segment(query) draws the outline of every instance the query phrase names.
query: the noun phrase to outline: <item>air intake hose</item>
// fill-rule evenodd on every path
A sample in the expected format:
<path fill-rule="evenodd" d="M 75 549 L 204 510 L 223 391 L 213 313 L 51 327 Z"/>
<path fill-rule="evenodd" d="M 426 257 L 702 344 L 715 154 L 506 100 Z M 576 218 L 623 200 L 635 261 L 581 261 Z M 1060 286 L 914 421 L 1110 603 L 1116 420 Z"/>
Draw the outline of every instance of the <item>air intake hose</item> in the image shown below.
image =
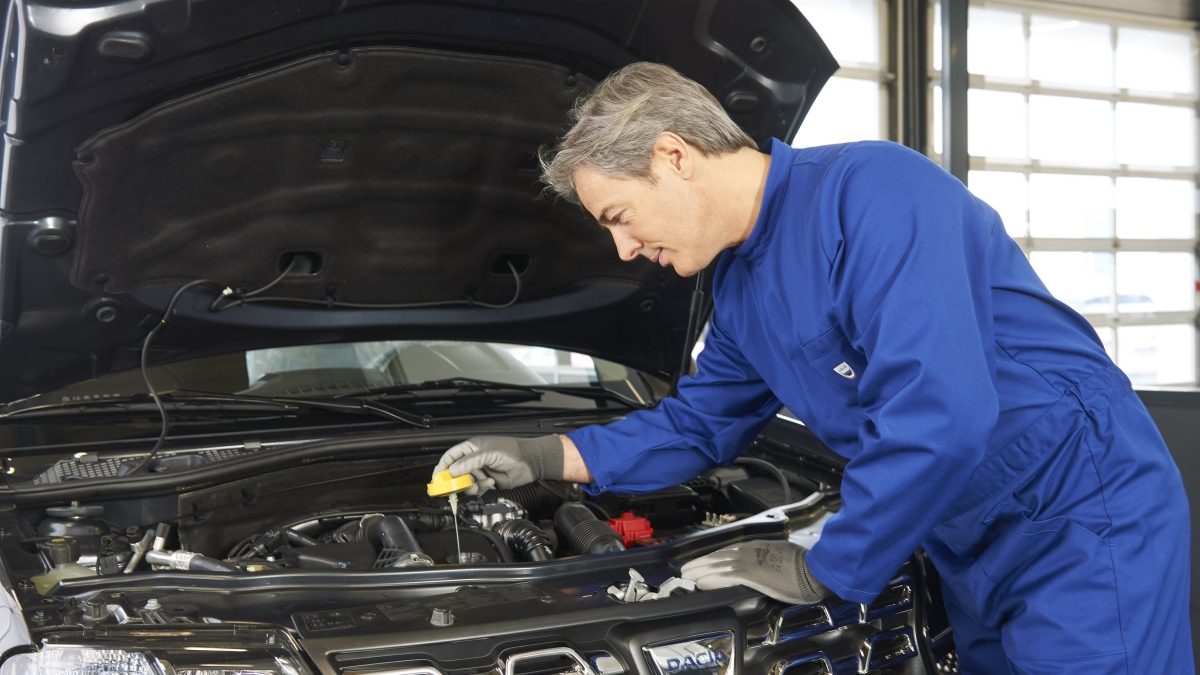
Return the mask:
<path fill-rule="evenodd" d="M 626 550 L 621 539 L 607 524 L 599 520 L 587 506 L 578 502 L 568 502 L 559 507 L 555 514 L 555 526 L 565 538 L 571 550 L 577 553 L 602 553 Z"/>
<path fill-rule="evenodd" d="M 547 561 L 553 559 L 553 552 L 549 536 L 537 525 L 527 520 L 521 519 L 514 519 L 500 522 L 495 525 L 493 529 L 522 560 L 533 562 Z"/>
<path fill-rule="evenodd" d="M 395 515 L 370 515 L 364 517 L 360 524 L 365 540 L 377 548 L 383 548 L 396 549 L 411 553 L 418 553 L 422 552 L 412 532 L 403 519 Z"/>

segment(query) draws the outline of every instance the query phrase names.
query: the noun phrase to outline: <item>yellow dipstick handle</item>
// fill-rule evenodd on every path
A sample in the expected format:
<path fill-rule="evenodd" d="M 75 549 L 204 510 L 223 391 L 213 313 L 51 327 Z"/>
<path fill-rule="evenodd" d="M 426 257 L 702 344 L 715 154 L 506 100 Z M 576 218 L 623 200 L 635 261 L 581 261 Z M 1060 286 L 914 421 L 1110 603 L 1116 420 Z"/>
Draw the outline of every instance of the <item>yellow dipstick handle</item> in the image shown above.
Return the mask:
<path fill-rule="evenodd" d="M 433 481 L 427 484 L 427 492 L 430 497 L 448 496 L 460 492 L 469 488 L 474 484 L 471 474 L 466 474 L 461 476 L 453 477 L 447 469 L 436 473 L 433 477 Z"/>
<path fill-rule="evenodd" d="M 427 484 L 427 492 L 430 497 L 446 496 L 448 498 L 453 516 L 453 522 L 455 534 L 457 555 L 453 562 L 461 563 L 463 559 L 458 527 L 458 493 L 471 487 L 474 483 L 472 476 L 469 474 L 453 477 L 448 469 L 435 473 L 432 482 Z"/>

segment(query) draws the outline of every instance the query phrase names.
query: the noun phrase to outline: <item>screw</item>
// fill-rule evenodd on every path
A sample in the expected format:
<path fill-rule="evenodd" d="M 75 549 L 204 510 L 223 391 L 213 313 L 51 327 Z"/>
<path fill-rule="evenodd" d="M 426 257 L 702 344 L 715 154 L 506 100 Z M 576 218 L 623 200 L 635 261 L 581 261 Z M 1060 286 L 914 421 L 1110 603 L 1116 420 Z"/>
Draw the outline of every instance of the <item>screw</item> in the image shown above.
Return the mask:
<path fill-rule="evenodd" d="M 32 613 L 30 617 L 31 624 L 40 625 L 45 625 L 50 620 L 46 612 L 40 610 Z"/>
<path fill-rule="evenodd" d="M 144 609 L 150 611 L 155 611 L 161 608 L 161 604 L 157 598 L 149 598 L 144 605 Z"/>

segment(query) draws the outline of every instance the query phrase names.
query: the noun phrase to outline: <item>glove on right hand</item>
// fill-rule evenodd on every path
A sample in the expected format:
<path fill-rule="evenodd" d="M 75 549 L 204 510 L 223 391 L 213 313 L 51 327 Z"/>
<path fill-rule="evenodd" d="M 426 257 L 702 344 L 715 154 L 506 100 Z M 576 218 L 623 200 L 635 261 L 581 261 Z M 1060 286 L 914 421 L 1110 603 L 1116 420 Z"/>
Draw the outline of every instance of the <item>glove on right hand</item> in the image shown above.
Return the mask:
<path fill-rule="evenodd" d="M 438 471 L 448 469 L 452 475 L 458 476 L 470 473 L 476 484 L 466 490 L 467 494 L 479 494 L 493 488 L 507 489 L 517 487 L 540 479 L 563 480 L 563 446 L 561 437 L 555 434 L 531 438 L 517 438 L 497 436 L 481 436 L 473 437 L 452 447 L 444 453 L 434 470 L 435 475 Z"/>
<path fill-rule="evenodd" d="M 709 590 L 737 585 L 747 586 L 775 599 L 795 604 L 813 604 L 834 594 L 813 577 L 807 566 L 804 548 L 784 541 L 750 541 L 732 545 L 687 563 L 682 567 L 681 576 L 695 581 L 700 589 Z"/>

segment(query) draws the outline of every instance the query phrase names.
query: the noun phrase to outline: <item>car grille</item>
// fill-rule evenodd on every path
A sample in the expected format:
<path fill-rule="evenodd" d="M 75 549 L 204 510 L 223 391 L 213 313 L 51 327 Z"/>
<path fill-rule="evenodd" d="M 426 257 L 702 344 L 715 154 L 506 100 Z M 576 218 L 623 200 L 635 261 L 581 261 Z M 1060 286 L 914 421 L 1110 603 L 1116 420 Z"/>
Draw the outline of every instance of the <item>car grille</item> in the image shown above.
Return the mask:
<path fill-rule="evenodd" d="M 662 675 L 725 675 L 734 672 L 731 663 L 742 662 L 741 672 L 775 675 L 832 675 L 895 674 L 911 672 L 956 672 L 949 629 L 943 627 L 935 634 L 918 620 L 924 591 L 909 573 L 903 572 L 868 606 L 835 599 L 817 604 L 781 607 L 773 603 L 760 603 L 756 612 L 737 616 L 737 625 L 705 633 L 706 623 L 680 619 L 678 632 L 662 637 L 662 621 L 647 623 L 658 637 L 644 639 L 636 621 L 625 623 L 624 633 L 598 624 L 583 631 L 590 638 L 608 636 L 607 651 L 598 651 L 594 638 L 590 648 L 566 642 L 569 626 L 556 626 L 540 636 L 523 635 L 519 644 L 498 638 L 491 651 L 499 657 L 490 665 L 460 661 L 451 653 L 426 652 L 422 661 L 410 661 L 397 652 L 372 656 L 370 652 L 343 653 L 334 657 L 335 668 L 344 675 L 568 675 L 615 675 L 619 673 L 656 672 Z M 555 634 L 561 641 L 554 646 Z"/>

